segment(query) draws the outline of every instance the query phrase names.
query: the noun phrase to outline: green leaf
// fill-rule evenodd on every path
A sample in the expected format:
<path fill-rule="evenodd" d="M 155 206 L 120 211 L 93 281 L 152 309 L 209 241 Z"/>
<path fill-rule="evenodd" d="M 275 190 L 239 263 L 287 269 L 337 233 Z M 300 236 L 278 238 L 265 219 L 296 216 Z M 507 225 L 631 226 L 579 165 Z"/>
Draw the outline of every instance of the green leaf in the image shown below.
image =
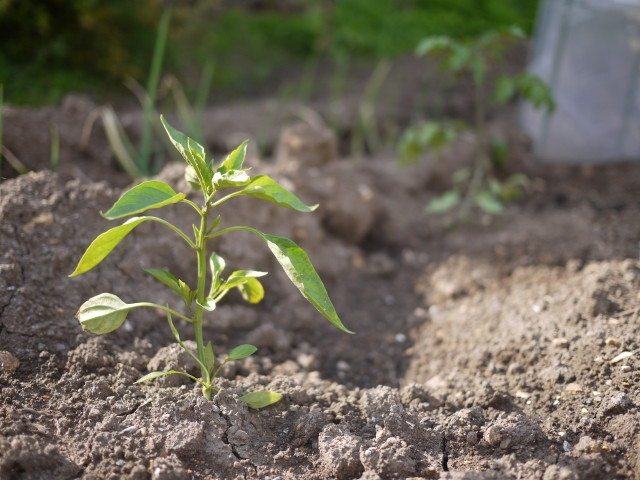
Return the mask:
<path fill-rule="evenodd" d="M 251 304 L 256 304 L 260 302 L 264 297 L 264 288 L 259 280 L 255 278 L 247 278 L 245 282 L 237 286 L 244 300 Z"/>
<path fill-rule="evenodd" d="M 167 371 L 155 371 L 145 375 L 133 383 L 138 384 L 156 379 L 164 376 L 171 375 L 176 375 L 174 374 L 186 376 L 192 379 L 195 379 L 192 376 L 183 372 L 172 370 Z"/>
<path fill-rule="evenodd" d="M 416 49 L 415 52 L 418 55 L 425 55 L 436 54 L 445 51 L 450 50 L 454 44 L 453 40 L 451 38 L 444 36 L 430 36 L 432 37 L 427 37 L 421 40 Z"/>
<path fill-rule="evenodd" d="M 236 347 L 232 349 L 228 356 L 227 361 L 244 359 L 252 355 L 257 351 L 257 347 L 249 344 L 244 344 Z"/>
<path fill-rule="evenodd" d="M 353 333 L 344 326 L 339 318 L 324 286 L 320 278 L 303 249 L 290 239 L 266 234 L 254 229 L 248 230 L 258 235 L 263 239 L 282 267 L 285 273 L 306 299 L 326 318 L 339 329 L 347 333 Z"/>
<path fill-rule="evenodd" d="M 207 230 L 207 233 L 209 233 L 219 226 L 219 225 L 221 221 L 221 215 L 218 215 L 214 220 Z"/>
<path fill-rule="evenodd" d="M 81 258 L 73 273 L 68 276 L 72 277 L 77 276 L 90 270 L 100 263 L 131 231 L 141 223 L 153 217 L 133 217 L 121 225 L 110 229 L 98 236 L 89 246 Z"/>
<path fill-rule="evenodd" d="M 221 173 L 226 173 L 235 170 L 241 170 L 246 156 L 246 152 L 248 144 L 248 140 L 246 140 L 241 144 L 233 151 L 227 156 L 220 166 L 217 171 Z"/>
<path fill-rule="evenodd" d="M 247 404 L 250 408 L 257 409 L 263 408 L 267 406 L 271 405 L 279 401 L 282 397 L 282 395 L 278 393 L 269 391 L 260 391 L 246 394 L 238 398 Z"/>
<path fill-rule="evenodd" d="M 103 216 L 107 219 L 111 220 L 140 213 L 152 209 L 179 202 L 186 197 L 183 193 L 177 193 L 165 182 L 152 180 L 144 182 L 134 187 L 123 194 L 119 199 Z"/>
<path fill-rule="evenodd" d="M 427 213 L 435 214 L 444 213 L 452 209 L 459 203 L 460 199 L 458 192 L 451 190 L 446 192 L 440 196 L 432 200 L 427 204 L 426 209 Z"/>
<path fill-rule="evenodd" d="M 302 212 L 313 212 L 319 205 L 309 206 L 305 204 L 297 197 L 274 180 L 266 175 L 258 175 L 239 193 L 246 195 L 268 201 L 277 205 Z"/>
<path fill-rule="evenodd" d="M 447 59 L 446 66 L 453 71 L 458 71 L 463 69 L 467 69 L 470 63 L 473 62 L 474 57 L 473 57 L 471 49 L 469 47 L 459 44 L 455 44 L 451 50 L 449 57 Z"/>
<path fill-rule="evenodd" d="M 532 103 L 535 108 L 546 108 L 549 113 L 553 112 L 555 108 L 555 103 L 552 90 L 542 79 L 535 75 L 524 73 L 515 78 L 516 87 L 522 96 L 527 100 Z"/>
<path fill-rule="evenodd" d="M 181 132 L 175 129 L 161 116 L 161 121 L 172 143 L 185 160 L 193 169 L 200 185 L 206 192 L 210 192 L 213 173 L 205 161 L 205 155 L 204 148 L 199 144 Z"/>
<path fill-rule="evenodd" d="M 212 277 L 210 297 L 215 291 L 217 291 L 221 284 L 220 276 L 226 265 L 225 260 L 214 252 L 210 255 L 209 264 Z"/>
<path fill-rule="evenodd" d="M 161 282 L 175 291 L 178 295 L 182 296 L 182 292 L 177 278 L 169 272 L 165 270 L 159 269 L 143 269 L 148 273 Z"/>
<path fill-rule="evenodd" d="M 195 170 L 191 165 L 187 165 L 184 173 L 184 177 L 187 182 L 193 190 L 198 191 L 202 190 L 201 184 L 197 174 Z"/>
<path fill-rule="evenodd" d="M 178 292 L 180 296 L 184 302 L 186 307 L 190 310 L 194 298 L 196 294 L 184 281 L 178 279 L 179 292 Z"/>
<path fill-rule="evenodd" d="M 215 358 L 211 342 L 209 341 L 206 346 L 204 351 L 205 363 L 206 369 L 210 374 L 213 370 L 215 366 Z"/>
<path fill-rule="evenodd" d="M 239 187 L 247 185 L 251 180 L 250 176 L 243 170 L 232 170 L 223 173 L 219 171 L 215 172 L 213 176 L 213 184 L 216 189 Z"/>
<path fill-rule="evenodd" d="M 93 297 L 82 304 L 76 315 L 76 317 L 84 330 L 96 334 L 104 334 L 109 333 L 119 328 L 125 321 L 128 313 L 133 307 L 123 301 L 115 295 L 108 293 L 103 293 Z"/>
<path fill-rule="evenodd" d="M 248 282 L 252 278 L 258 278 L 264 276 L 268 274 L 268 272 L 255 271 L 251 270 L 241 270 L 237 271 L 234 271 L 227 279 L 224 284 L 225 288 L 233 288 Z"/>
<path fill-rule="evenodd" d="M 200 302 L 196 300 L 196 303 L 201 306 L 206 310 L 209 311 L 214 311 L 216 307 L 216 303 L 214 299 L 209 297 L 204 299 L 202 300 L 204 301 Z"/>
<path fill-rule="evenodd" d="M 485 212 L 490 214 L 497 215 L 503 213 L 504 207 L 501 201 L 494 194 L 487 190 L 482 190 L 475 195 L 474 200 L 477 206 Z"/>
<path fill-rule="evenodd" d="M 509 101 L 515 95 L 516 91 L 516 83 L 513 78 L 502 75 L 496 80 L 495 84 L 493 96 L 494 101 L 499 104 L 503 104 Z"/>
<path fill-rule="evenodd" d="M 471 169 L 468 167 L 463 167 L 453 172 L 451 179 L 454 186 L 459 187 L 471 177 Z"/>

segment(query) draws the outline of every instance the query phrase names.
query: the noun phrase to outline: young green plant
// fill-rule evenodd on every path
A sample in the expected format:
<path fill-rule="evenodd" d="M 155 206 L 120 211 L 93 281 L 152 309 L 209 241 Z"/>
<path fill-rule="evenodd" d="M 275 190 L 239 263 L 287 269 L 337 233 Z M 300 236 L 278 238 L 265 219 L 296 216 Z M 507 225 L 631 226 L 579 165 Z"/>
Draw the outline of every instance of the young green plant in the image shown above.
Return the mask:
<path fill-rule="evenodd" d="M 342 331 L 352 333 L 341 322 L 322 282 L 304 250 L 288 238 L 270 235 L 248 226 L 235 226 L 220 228 L 221 215 L 214 216 L 217 207 L 238 196 L 248 196 L 300 212 L 312 212 L 318 205 L 309 206 L 268 176 L 259 175 L 252 178 L 243 166 L 247 145 L 246 141 L 236 149 L 215 169 L 212 161 L 206 161 L 204 147 L 172 127 L 161 116 L 161 120 L 172 143 L 187 163 L 185 176 L 191 187 L 202 192 L 202 205 L 196 204 L 164 182 L 154 180 L 146 181 L 125 192 L 103 216 L 110 220 L 132 217 L 123 223 L 101 234 L 89 245 L 71 276 L 82 274 L 95 267 L 137 226 L 148 221 L 160 223 L 170 229 L 195 253 L 197 260 L 197 284 L 194 288 L 164 269 L 146 269 L 147 273 L 176 292 L 184 304 L 187 313 L 183 314 L 169 307 L 147 302 L 127 303 L 111 293 L 103 293 L 88 300 L 81 306 L 76 316 L 84 330 L 98 334 L 110 333 L 123 325 L 129 311 L 143 306 L 165 310 L 171 331 L 179 344 L 200 366 L 200 378 L 175 370 L 151 372 L 139 379 L 137 383 L 175 374 L 187 376 L 201 385 L 204 396 L 208 399 L 218 390 L 214 385 L 215 378 L 226 363 L 248 357 L 257 350 L 253 345 L 241 345 L 233 349 L 224 361 L 216 362 L 211 342 L 205 343 L 203 339 L 203 324 L 205 313 L 215 310 L 216 306 L 231 289 L 238 289 L 245 301 L 253 304 L 260 302 L 265 294 L 259 278 L 267 273 L 253 270 L 237 270 L 224 279 L 225 261 L 215 252 L 209 254 L 208 246 L 211 241 L 222 235 L 238 231 L 247 231 L 259 237 L 274 255 L 288 277 L 301 293 L 325 318 Z M 193 225 L 193 238 L 163 218 L 139 214 L 173 204 L 185 204 L 195 211 L 198 222 Z M 248 394 L 239 398 L 252 407 L 259 408 L 272 404 L 280 398 L 278 393 L 263 391 Z M 173 322 L 172 317 L 181 318 L 192 325 L 197 349 L 195 353 L 184 344 Z M 222 196 L 218 195 L 224 190 L 233 190 Z"/>
<path fill-rule="evenodd" d="M 428 37 L 422 40 L 415 51 L 419 55 L 440 57 L 440 67 L 457 77 L 471 77 L 473 83 L 474 107 L 472 127 L 467 127 L 462 121 L 431 121 L 410 129 L 404 134 L 399 147 L 401 165 L 415 161 L 421 151 L 428 149 L 436 153 L 444 146 L 454 140 L 460 131 L 470 128 L 475 133 L 477 144 L 476 153 L 472 165 L 461 168 L 452 175 L 452 188 L 430 202 L 426 207 L 428 213 L 443 213 L 458 207 L 461 220 L 467 218 L 473 206 L 493 215 L 502 213 L 505 204 L 519 196 L 528 179 L 522 174 L 515 174 L 500 182 L 493 174 L 493 168 L 501 165 L 506 157 L 506 145 L 501 139 L 490 139 L 487 127 L 487 99 L 498 105 L 504 104 L 518 94 L 537 108 L 554 109 L 554 103 L 551 90 L 540 78 L 525 72 L 513 75 L 501 74 L 492 80 L 486 73 L 493 67 L 502 64 L 509 45 L 525 35 L 517 26 L 506 29 L 489 31 L 472 41 L 457 41 L 449 37 L 440 36 Z"/>

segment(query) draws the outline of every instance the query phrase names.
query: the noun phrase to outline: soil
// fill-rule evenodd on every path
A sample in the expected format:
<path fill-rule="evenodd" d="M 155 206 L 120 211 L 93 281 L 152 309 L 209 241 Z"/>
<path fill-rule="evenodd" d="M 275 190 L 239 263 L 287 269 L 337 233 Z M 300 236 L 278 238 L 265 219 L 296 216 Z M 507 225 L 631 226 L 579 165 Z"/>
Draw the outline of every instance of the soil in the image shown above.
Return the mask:
<path fill-rule="evenodd" d="M 343 322 L 357 335 L 342 334 L 322 318 L 294 289 L 264 246 L 242 232 L 221 238 L 215 248 L 232 267 L 268 270 L 265 302 L 251 307 L 234 297 L 216 309 L 204 332 L 219 357 L 241 342 L 259 346 L 258 354 L 225 368 L 212 401 L 205 400 L 194 385 L 176 376 L 140 386 L 132 383 L 152 369 L 195 368 L 180 352 L 161 312 L 137 308 L 120 330 L 102 337 L 84 333 L 73 316 L 84 300 L 106 290 L 126 300 L 176 304 L 176 296 L 145 274 L 141 268 L 165 268 L 192 283 L 195 260 L 162 225 L 141 225 L 96 269 L 75 279 L 67 277 L 90 241 L 111 225 L 101 217 L 129 183 L 109 154 L 106 140 L 96 128 L 84 153 L 78 147 L 83 120 L 94 105 L 84 97 L 70 97 L 62 105 L 40 110 L 5 109 L 6 144 L 34 169 L 48 158 L 48 121 L 60 123 L 62 161 L 59 173 L 42 170 L 2 182 L 0 192 L 0 479 L 12 479 L 325 479 L 434 478 L 445 479 L 601 479 L 640 478 L 640 392 L 639 383 L 640 241 L 640 163 L 582 167 L 539 165 L 530 156 L 526 139 L 516 130 L 513 109 L 495 116 L 491 129 L 506 133 L 511 143 L 511 170 L 525 172 L 532 181 L 525 196 L 498 218 L 477 214 L 469 224 L 449 225 L 448 218 L 423 215 L 423 205 L 443 191 L 452 169 L 473 155 L 474 137 L 464 137 L 436 159 L 427 156 L 414 167 L 398 171 L 392 150 L 361 158 L 337 158 L 338 144 L 325 130 L 296 126 L 268 138 L 273 158 L 250 153 L 253 169 L 274 176 L 307 202 L 322 204 L 315 214 L 298 214 L 250 199 L 227 203 L 221 214 L 225 224 L 248 224 L 267 232 L 292 237 L 306 250 L 323 279 Z M 270 102 L 220 107 L 210 114 L 225 125 L 250 124 L 242 131 L 257 136 L 254 120 Z M 243 393 L 264 388 L 280 392 L 283 400 L 263 410 L 252 410 L 236 398 Z M 186 188 L 181 163 L 168 164 L 157 177 L 179 188 Z M 188 229 L 188 210 L 180 206 L 166 211 L 163 217 Z M 176 323 L 184 339 L 193 338 L 187 324 Z M 272 122 L 269 128 L 278 133 L 284 123 Z M 209 136 L 208 145 L 228 148 Z M 133 117 L 127 129 L 140 124 Z"/>

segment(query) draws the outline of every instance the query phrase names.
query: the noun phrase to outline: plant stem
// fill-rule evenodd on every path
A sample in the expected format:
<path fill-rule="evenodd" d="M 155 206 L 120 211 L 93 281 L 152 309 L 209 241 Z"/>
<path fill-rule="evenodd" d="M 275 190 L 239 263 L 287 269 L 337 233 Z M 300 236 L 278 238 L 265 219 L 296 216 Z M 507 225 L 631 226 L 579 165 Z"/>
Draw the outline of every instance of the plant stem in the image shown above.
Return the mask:
<path fill-rule="evenodd" d="M 474 127 L 476 136 L 477 150 L 474 159 L 472 174 L 468 184 L 466 193 L 460 207 L 460 218 L 465 219 L 471 208 L 474 197 L 482 184 L 484 173 L 486 166 L 485 164 L 487 143 L 487 138 L 485 119 L 485 110 L 482 85 L 474 80 L 474 93 L 475 115 Z"/>
<path fill-rule="evenodd" d="M 149 302 L 139 302 L 127 305 L 132 308 L 147 307 L 160 309 L 171 314 L 176 316 L 190 323 L 192 323 L 193 320 L 178 312 L 165 306 Z"/>
<path fill-rule="evenodd" d="M 208 210 L 209 206 L 205 204 L 202 210 L 200 227 L 196 241 L 196 248 L 198 267 L 198 274 L 196 296 L 197 301 L 193 320 L 195 341 L 196 341 L 198 354 L 201 364 L 201 375 L 203 380 L 210 385 L 209 373 L 205 367 L 206 363 L 202 330 L 202 326 L 204 309 L 201 305 L 205 297 L 206 269 L 206 245 L 207 241 L 206 236 Z M 203 386 L 203 395 L 210 401 L 210 388 Z"/>

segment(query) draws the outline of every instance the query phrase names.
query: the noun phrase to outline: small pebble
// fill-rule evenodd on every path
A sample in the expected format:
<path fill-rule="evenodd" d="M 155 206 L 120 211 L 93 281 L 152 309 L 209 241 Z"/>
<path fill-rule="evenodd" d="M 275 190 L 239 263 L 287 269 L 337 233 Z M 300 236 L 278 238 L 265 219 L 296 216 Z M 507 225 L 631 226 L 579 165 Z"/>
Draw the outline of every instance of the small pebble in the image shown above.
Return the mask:
<path fill-rule="evenodd" d="M 20 364 L 19 360 L 12 354 L 7 351 L 0 351 L 0 370 L 5 371 L 10 374 L 14 373 L 18 368 Z"/>
<path fill-rule="evenodd" d="M 621 342 L 617 339 L 613 337 L 609 337 L 605 340 L 605 344 L 610 346 L 619 347 L 621 346 Z"/>
<path fill-rule="evenodd" d="M 341 360 L 337 362 L 336 367 L 337 369 L 341 371 L 346 371 L 351 369 L 350 365 L 346 362 L 342 360 Z"/>
<path fill-rule="evenodd" d="M 631 371 L 632 369 L 631 367 L 627 365 L 624 365 L 620 367 L 621 372 L 623 373 L 627 373 Z"/>
<path fill-rule="evenodd" d="M 557 338 L 553 339 L 552 344 L 556 347 L 563 348 L 567 348 L 569 347 L 569 343 L 568 339 L 564 338 Z"/>
<path fill-rule="evenodd" d="M 502 436 L 501 427 L 493 425 L 493 426 L 488 427 L 483 436 L 484 441 L 488 443 L 488 444 L 492 446 L 496 446 L 500 445 L 503 440 Z"/>
<path fill-rule="evenodd" d="M 407 337 L 406 335 L 402 333 L 399 333 L 395 335 L 395 338 L 396 342 L 401 343 L 403 343 L 407 341 Z"/>
<path fill-rule="evenodd" d="M 611 362 L 613 364 L 617 363 L 623 360 L 632 356 L 634 354 L 633 353 L 628 351 L 624 351 L 612 359 Z"/>
<path fill-rule="evenodd" d="M 582 392 L 583 390 L 582 386 L 576 383 L 571 383 L 567 385 L 566 384 L 565 391 L 572 394 L 577 394 Z"/>

